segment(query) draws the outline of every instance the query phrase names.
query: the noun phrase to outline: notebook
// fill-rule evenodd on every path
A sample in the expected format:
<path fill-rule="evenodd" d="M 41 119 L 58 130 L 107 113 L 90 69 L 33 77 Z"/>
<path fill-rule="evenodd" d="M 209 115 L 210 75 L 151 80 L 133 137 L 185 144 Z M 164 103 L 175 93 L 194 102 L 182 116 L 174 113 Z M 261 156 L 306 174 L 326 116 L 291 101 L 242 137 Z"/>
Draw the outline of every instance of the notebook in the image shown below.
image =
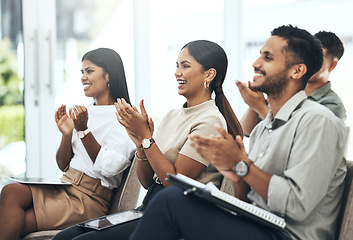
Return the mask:
<path fill-rule="evenodd" d="M 55 178 L 36 178 L 18 177 L 6 177 L 8 180 L 17 182 L 25 184 L 38 184 L 57 185 L 71 185 L 71 183 L 69 182 L 63 181 L 59 179 Z"/>
<path fill-rule="evenodd" d="M 275 229 L 280 230 L 284 230 L 286 223 L 284 219 L 274 214 L 263 209 L 243 201 L 237 198 L 226 193 L 221 191 L 211 183 L 209 183 L 206 185 L 192 179 L 181 174 L 174 175 L 172 174 L 168 174 L 168 178 L 166 180 L 184 189 L 184 195 L 191 194 L 210 202 L 227 211 L 231 211 L 237 215 L 243 216 Z"/>
<path fill-rule="evenodd" d="M 78 224 L 78 226 L 83 227 L 89 228 L 97 230 L 101 230 L 117 225 L 132 221 L 141 218 L 143 214 L 143 212 L 135 210 L 126 210 L 128 211 L 124 211 L 108 215 L 94 219 L 86 221 L 82 223 Z"/>

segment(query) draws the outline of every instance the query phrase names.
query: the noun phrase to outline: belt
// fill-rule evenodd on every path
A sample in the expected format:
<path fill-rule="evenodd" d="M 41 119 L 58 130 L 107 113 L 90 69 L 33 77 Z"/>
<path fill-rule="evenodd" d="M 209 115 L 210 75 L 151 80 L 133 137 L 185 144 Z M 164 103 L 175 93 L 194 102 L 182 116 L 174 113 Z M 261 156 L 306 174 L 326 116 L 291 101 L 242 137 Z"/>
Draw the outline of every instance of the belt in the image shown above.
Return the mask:
<path fill-rule="evenodd" d="M 71 180 L 70 182 L 74 185 L 83 187 L 84 188 L 94 193 L 96 193 L 107 199 L 110 199 L 112 192 L 112 190 L 102 186 L 101 183 L 100 179 L 96 179 L 89 176 L 82 172 L 69 167 L 64 173 L 64 177 L 65 176 Z"/>

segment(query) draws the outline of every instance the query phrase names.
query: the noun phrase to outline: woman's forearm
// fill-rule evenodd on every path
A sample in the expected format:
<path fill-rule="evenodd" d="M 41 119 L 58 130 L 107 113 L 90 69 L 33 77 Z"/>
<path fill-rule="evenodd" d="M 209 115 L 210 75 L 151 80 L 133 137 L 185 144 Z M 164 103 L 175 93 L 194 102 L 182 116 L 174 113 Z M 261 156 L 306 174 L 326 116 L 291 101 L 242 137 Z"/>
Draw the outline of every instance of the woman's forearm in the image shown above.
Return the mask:
<path fill-rule="evenodd" d="M 72 137 L 71 133 L 69 136 L 64 136 L 63 134 L 61 142 L 56 154 L 56 158 L 57 164 L 61 171 L 65 171 L 64 170 L 69 164 L 73 156 L 73 154 L 71 142 L 71 135 Z"/>
<path fill-rule="evenodd" d="M 144 152 L 140 147 L 137 147 L 136 153 L 137 159 L 136 170 L 138 178 L 142 186 L 146 189 L 152 184 L 154 172 L 152 168 L 147 159 L 147 157 Z"/>
<path fill-rule="evenodd" d="M 153 176 L 155 172 L 164 186 L 170 185 L 166 181 L 167 173 L 171 173 L 175 174 L 175 169 L 173 164 L 168 161 L 155 143 L 150 146 L 150 148 L 142 150 L 141 148 L 137 148 L 137 152 L 136 153 L 138 158 L 143 159 L 149 159 L 145 161 L 138 160 L 137 169 L 137 174 L 140 181 L 144 188 L 148 188 L 153 182 Z"/>
<path fill-rule="evenodd" d="M 101 148 L 101 146 L 96 140 L 91 131 L 89 134 L 88 134 L 83 138 L 81 140 L 89 156 L 93 163 L 95 162 L 99 152 Z"/>
<path fill-rule="evenodd" d="M 171 184 L 165 180 L 167 177 L 167 173 L 175 174 L 176 170 L 173 164 L 167 160 L 156 144 L 152 144 L 150 148 L 149 149 L 145 149 L 144 151 L 148 159 L 149 163 L 151 167 L 157 175 L 164 186 L 167 186 Z"/>

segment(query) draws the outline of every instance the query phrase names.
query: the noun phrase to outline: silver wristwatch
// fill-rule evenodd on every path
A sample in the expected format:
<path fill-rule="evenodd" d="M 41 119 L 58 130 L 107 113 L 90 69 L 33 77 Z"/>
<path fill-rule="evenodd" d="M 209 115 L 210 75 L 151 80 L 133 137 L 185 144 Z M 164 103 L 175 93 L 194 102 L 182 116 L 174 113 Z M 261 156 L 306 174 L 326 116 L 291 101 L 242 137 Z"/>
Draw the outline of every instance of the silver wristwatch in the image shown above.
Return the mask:
<path fill-rule="evenodd" d="M 156 141 L 152 138 L 148 138 L 150 139 L 143 139 L 141 144 L 141 148 L 146 149 L 150 148 L 150 146 Z"/>
<path fill-rule="evenodd" d="M 242 160 L 240 161 L 235 165 L 235 169 L 234 171 L 238 176 L 243 177 L 247 175 L 249 171 L 250 167 L 250 165 L 254 162 L 250 161 L 250 163 L 247 163 L 243 160 Z"/>

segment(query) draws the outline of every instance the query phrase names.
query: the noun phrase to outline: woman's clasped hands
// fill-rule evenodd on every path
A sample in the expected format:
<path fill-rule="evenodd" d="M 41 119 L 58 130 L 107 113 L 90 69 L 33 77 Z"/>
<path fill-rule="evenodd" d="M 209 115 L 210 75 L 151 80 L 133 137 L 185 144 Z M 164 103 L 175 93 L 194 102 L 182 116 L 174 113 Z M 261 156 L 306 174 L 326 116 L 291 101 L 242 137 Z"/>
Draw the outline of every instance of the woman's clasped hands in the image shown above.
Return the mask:
<path fill-rule="evenodd" d="M 67 114 L 66 109 L 66 105 L 61 105 L 58 109 L 55 114 L 55 120 L 57 125 L 59 129 L 62 133 L 64 135 L 71 135 L 74 128 L 78 131 L 83 131 L 87 129 L 88 115 L 88 114 L 87 110 L 85 106 L 75 105 L 75 107 L 69 109 L 69 115 Z"/>

